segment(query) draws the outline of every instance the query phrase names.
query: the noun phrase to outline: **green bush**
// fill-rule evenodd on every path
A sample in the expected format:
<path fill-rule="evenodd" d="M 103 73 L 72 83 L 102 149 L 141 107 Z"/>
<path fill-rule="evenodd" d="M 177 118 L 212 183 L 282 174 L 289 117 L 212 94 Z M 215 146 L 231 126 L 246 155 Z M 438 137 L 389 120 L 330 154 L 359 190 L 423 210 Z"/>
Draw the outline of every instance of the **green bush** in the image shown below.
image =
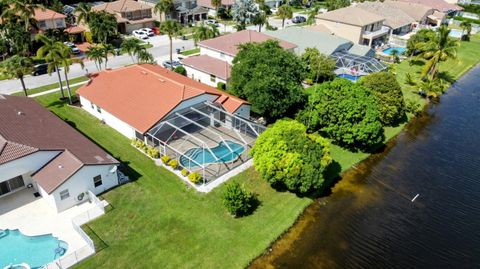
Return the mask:
<path fill-rule="evenodd" d="M 222 90 L 226 90 L 226 84 L 222 82 L 218 82 L 217 85 L 217 89 Z"/>
<path fill-rule="evenodd" d="M 237 217 L 248 215 L 250 213 L 254 210 L 257 203 L 255 196 L 250 192 L 243 188 L 240 184 L 236 182 L 232 182 L 227 185 L 223 194 L 222 199 L 223 204 L 229 213 L 234 216 Z"/>
<path fill-rule="evenodd" d="M 177 169 L 179 166 L 179 162 L 177 160 L 173 159 L 169 161 L 168 164 L 170 166 L 174 169 Z"/>
<path fill-rule="evenodd" d="M 306 84 L 309 85 L 313 85 L 313 80 L 310 78 L 306 78 L 305 81 Z"/>
<path fill-rule="evenodd" d="M 93 36 L 91 32 L 88 31 L 84 33 L 85 41 L 91 44 L 95 43 L 93 41 Z"/>
<path fill-rule="evenodd" d="M 158 159 L 160 155 L 159 152 L 159 150 L 155 147 L 148 147 L 148 151 L 147 153 L 151 158 Z"/>
<path fill-rule="evenodd" d="M 189 181 L 195 184 L 201 183 L 199 182 L 202 180 L 202 176 L 197 172 L 192 172 L 194 173 L 190 173 L 188 176 Z"/>
<path fill-rule="evenodd" d="M 175 72 L 180 74 L 184 76 L 188 75 L 187 74 L 186 70 L 183 66 L 179 66 L 175 68 L 174 71 Z"/>
<path fill-rule="evenodd" d="M 165 155 L 161 157 L 161 161 L 165 164 L 169 164 L 167 163 L 172 159 L 167 155 Z"/>
<path fill-rule="evenodd" d="M 406 112 L 407 112 L 416 116 L 420 114 L 422 111 L 421 105 L 416 101 L 415 100 L 407 99 L 406 102 Z"/>
<path fill-rule="evenodd" d="M 189 171 L 188 170 L 184 168 L 184 170 L 183 168 L 181 172 L 182 176 L 188 176 L 189 175 Z"/>

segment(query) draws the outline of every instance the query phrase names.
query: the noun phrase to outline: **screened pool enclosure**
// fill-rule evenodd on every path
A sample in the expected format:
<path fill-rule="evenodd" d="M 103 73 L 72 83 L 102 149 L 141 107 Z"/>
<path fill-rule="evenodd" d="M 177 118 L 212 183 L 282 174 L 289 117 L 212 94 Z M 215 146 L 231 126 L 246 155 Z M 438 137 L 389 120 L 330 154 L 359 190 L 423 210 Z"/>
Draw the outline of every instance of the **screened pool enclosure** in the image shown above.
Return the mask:
<path fill-rule="evenodd" d="M 249 153 L 258 135 L 265 130 L 264 126 L 225 111 L 221 106 L 210 102 L 204 102 L 173 113 L 153 127 L 146 135 L 147 144 L 158 147 L 161 155 L 166 155 L 178 161 L 181 167 L 186 169 L 190 172 L 198 172 L 202 177 L 202 184 L 207 184 L 246 162 L 250 159 Z"/>
<path fill-rule="evenodd" d="M 375 58 L 365 56 L 361 56 L 344 52 L 336 52 L 330 56 L 335 60 L 337 69 L 335 71 L 336 75 L 349 75 L 358 77 L 370 74 L 371 73 L 383 71 L 387 69 L 388 65 L 379 61 Z"/>

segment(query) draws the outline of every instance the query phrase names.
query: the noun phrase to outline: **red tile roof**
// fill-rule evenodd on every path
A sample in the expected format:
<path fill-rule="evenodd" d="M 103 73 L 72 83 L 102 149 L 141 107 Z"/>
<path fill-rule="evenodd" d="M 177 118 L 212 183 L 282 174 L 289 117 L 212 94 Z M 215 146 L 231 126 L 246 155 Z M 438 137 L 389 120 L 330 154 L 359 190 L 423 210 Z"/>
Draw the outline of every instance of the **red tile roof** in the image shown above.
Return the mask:
<path fill-rule="evenodd" d="M 71 26 L 69 27 L 64 30 L 66 33 L 73 34 L 81 33 L 86 31 L 87 30 L 83 27 L 79 26 Z"/>
<path fill-rule="evenodd" d="M 63 152 L 68 151 L 71 156 L 84 165 L 98 165 L 119 164 L 116 160 L 100 148 L 49 111 L 33 100 L 28 98 L 5 95 L 0 95 L 0 164 L 8 162 L 38 151 L 56 151 Z M 49 184 L 56 185 L 60 185 L 69 178 L 60 173 L 47 173 Z"/>
<path fill-rule="evenodd" d="M 253 42 L 260 43 L 269 40 L 278 40 L 281 47 L 285 49 L 292 49 L 298 46 L 294 44 L 286 41 L 276 39 L 268 35 L 251 30 L 242 30 L 244 31 L 237 32 L 230 34 L 202 41 L 198 43 L 199 46 L 211 49 L 222 52 L 229 55 L 234 56 L 238 53 L 238 46 L 242 44 Z"/>
<path fill-rule="evenodd" d="M 39 8 L 37 8 L 33 11 L 35 12 L 34 18 L 38 21 L 44 20 L 59 19 L 63 19 L 67 17 L 65 15 L 54 11 L 49 9 L 45 9 L 43 10 Z"/>
<path fill-rule="evenodd" d="M 229 65 L 227 61 L 225 61 L 206 55 L 200 55 L 196 56 L 192 56 L 182 60 L 182 64 L 189 67 L 196 69 L 205 73 L 211 74 L 222 79 L 226 80 L 230 78 L 231 70 L 231 65 Z"/>
<path fill-rule="evenodd" d="M 218 96 L 217 100 L 220 98 L 226 98 L 222 104 L 227 111 L 233 113 L 243 104 L 247 104 L 247 102 L 224 92 L 186 77 L 157 65 L 143 64 L 141 65 L 134 65 L 112 70 L 105 70 L 98 73 L 92 78 L 92 81 L 81 87 L 76 93 L 85 98 L 142 133 L 146 132 L 167 115 L 172 110 L 182 102 L 188 99 L 205 94 L 209 94 Z"/>

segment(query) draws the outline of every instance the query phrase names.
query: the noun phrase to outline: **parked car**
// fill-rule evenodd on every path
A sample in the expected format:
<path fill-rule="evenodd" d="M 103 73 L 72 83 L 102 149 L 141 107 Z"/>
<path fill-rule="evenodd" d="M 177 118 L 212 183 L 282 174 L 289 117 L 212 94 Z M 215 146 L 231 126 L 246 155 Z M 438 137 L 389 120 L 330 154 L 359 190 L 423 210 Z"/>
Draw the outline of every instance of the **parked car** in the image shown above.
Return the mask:
<path fill-rule="evenodd" d="M 148 35 L 150 37 L 154 36 L 155 34 L 153 30 L 149 28 L 143 28 L 138 30 L 141 31 Z"/>
<path fill-rule="evenodd" d="M 292 21 L 294 23 L 301 23 L 306 22 L 306 18 L 302 16 L 297 16 L 293 18 Z"/>
<path fill-rule="evenodd" d="M 133 32 L 132 30 L 132 35 L 137 38 L 142 39 L 148 39 L 148 35 L 144 32 L 139 30 L 134 30 Z"/>
<path fill-rule="evenodd" d="M 215 25 L 217 28 L 219 25 L 219 24 L 216 20 L 212 19 L 209 19 L 205 21 L 205 24 L 210 25 Z"/>
<path fill-rule="evenodd" d="M 48 64 L 44 63 L 45 64 L 39 64 L 34 66 L 34 69 L 32 73 L 30 73 L 34 76 L 40 75 L 48 73 Z M 53 70 L 54 71 L 56 71 L 55 67 Z"/>
<path fill-rule="evenodd" d="M 168 60 L 162 63 L 162 66 L 166 68 L 170 68 L 169 69 L 173 67 L 174 68 L 175 68 L 183 65 L 178 61 L 175 61 L 175 59 L 172 63 Z"/>
<path fill-rule="evenodd" d="M 272 8 L 270 9 L 272 14 L 275 15 L 277 14 L 278 10 L 278 8 L 274 7 L 276 8 Z"/>
<path fill-rule="evenodd" d="M 76 45 L 71 42 L 64 42 L 65 46 L 66 44 L 70 49 L 72 54 L 80 54 L 81 52 Z"/>

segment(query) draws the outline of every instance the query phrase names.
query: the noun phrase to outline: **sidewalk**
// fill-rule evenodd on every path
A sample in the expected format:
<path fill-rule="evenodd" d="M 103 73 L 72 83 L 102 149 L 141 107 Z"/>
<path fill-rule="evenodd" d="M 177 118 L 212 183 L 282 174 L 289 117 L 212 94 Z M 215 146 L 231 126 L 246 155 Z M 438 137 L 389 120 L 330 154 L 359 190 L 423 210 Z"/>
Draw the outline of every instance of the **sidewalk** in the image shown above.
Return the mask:
<path fill-rule="evenodd" d="M 34 94 L 27 96 L 31 98 L 32 98 L 48 94 L 55 92 L 60 91 L 60 88 L 55 88 L 57 89 L 53 89 L 49 90 Z M 70 87 L 73 87 L 85 84 L 89 82 L 88 80 L 86 81 L 85 81 L 77 83 L 70 85 Z M 65 85 L 64 90 L 66 90 L 66 86 Z"/>

